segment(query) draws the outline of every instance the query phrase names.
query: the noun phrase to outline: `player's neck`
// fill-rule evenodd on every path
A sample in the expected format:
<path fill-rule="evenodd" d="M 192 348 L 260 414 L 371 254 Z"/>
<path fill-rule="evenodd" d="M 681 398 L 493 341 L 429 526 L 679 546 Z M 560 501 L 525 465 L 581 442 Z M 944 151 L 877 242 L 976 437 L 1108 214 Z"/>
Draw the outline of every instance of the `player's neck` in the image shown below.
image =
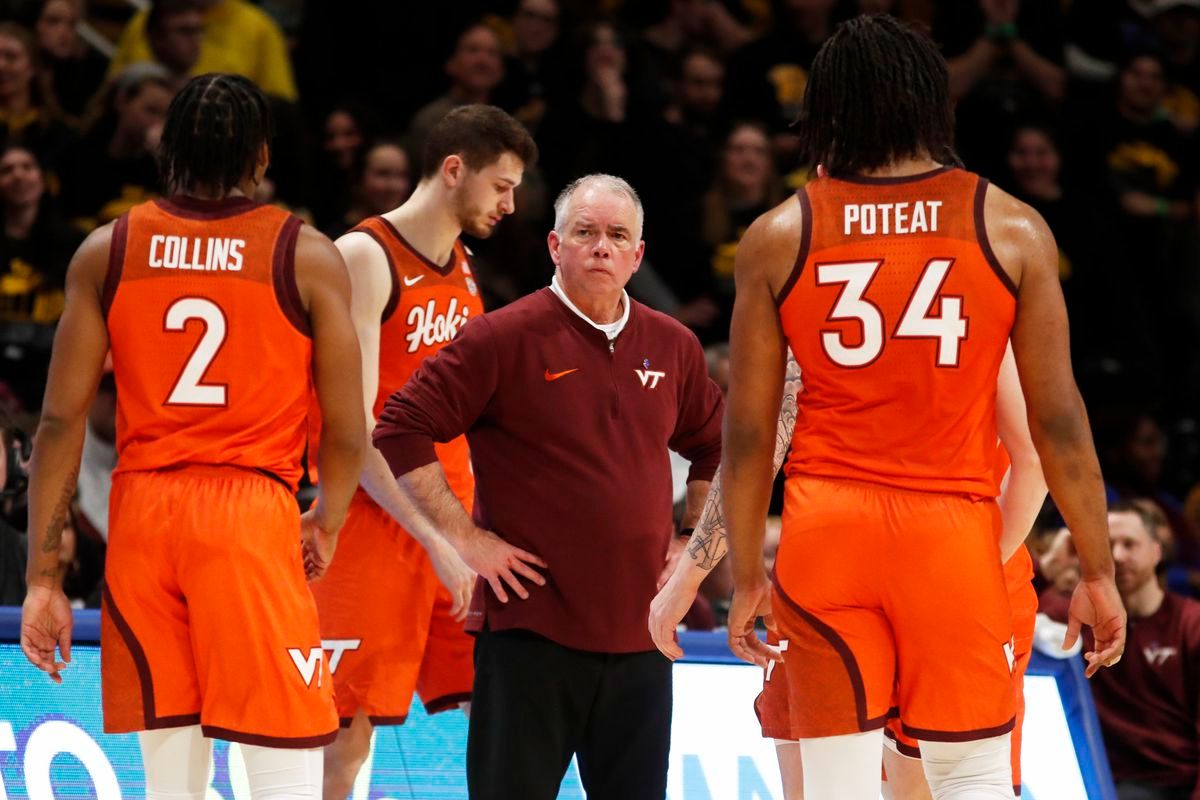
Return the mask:
<path fill-rule="evenodd" d="M 1130 619 L 1142 619 L 1152 616 L 1160 609 L 1165 597 L 1165 592 L 1159 584 L 1157 579 L 1153 579 L 1146 582 L 1143 586 L 1127 595 L 1123 599 Z"/>
<path fill-rule="evenodd" d="M 865 177 L 880 178 L 886 178 L 905 177 L 922 174 L 940 168 L 941 164 L 926 156 L 897 161 L 873 170 L 864 171 L 861 175 Z"/>
<path fill-rule="evenodd" d="M 462 232 L 461 224 L 445 197 L 440 195 L 433 183 L 420 183 L 412 195 L 401 207 L 382 215 L 392 223 L 408 243 L 422 256 L 438 264 L 445 264 L 450 258 L 456 241 Z"/>

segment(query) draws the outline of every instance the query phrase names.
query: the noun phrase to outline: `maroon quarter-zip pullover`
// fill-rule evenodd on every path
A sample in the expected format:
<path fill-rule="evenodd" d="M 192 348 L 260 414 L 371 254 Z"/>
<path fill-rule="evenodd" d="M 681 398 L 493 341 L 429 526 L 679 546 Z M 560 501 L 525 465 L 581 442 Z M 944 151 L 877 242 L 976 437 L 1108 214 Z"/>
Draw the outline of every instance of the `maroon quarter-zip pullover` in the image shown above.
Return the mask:
<path fill-rule="evenodd" d="M 672 483 L 668 448 L 692 461 L 689 480 L 712 480 L 719 462 L 723 402 L 718 388 L 708 377 L 703 353 L 694 335 L 676 321 L 633 300 L 627 325 L 613 342 L 566 307 L 548 288 L 470 322 L 454 341 L 422 365 L 405 386 L 388 399 L 373 438 L 397 476 L 435 461 L 433 445 L 466 433 L 476 480 L 475 523 L 547 561 L 545 587 L 525 582 L 531 597 L 500 603 L 484 580 L 478 581 L 467 629 L 528 629 L 571 648 L 612 653 L 647 651 L 655 647 L 647 631 L 648 609 L 672 534 Z"/>

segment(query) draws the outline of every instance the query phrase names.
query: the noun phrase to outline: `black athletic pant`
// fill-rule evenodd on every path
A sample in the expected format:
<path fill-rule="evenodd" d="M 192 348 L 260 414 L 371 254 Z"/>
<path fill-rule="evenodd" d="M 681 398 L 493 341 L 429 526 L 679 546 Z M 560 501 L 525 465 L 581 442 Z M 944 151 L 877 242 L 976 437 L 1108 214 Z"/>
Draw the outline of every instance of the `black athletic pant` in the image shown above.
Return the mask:
<path fill-rule="evenodd" d="M 577 754 L 581 778 L 589 800 L 663 800 L 666 791 L 672 703 L 671 663 L 657 651 L 626 654 L 595 653 L 569 649 L 525 630 L 480 633 L 474 646 L 475 676 L 471 707 L 467 757 L 468 782 L 471 800 L 554 800 L 573 754 Z"/>

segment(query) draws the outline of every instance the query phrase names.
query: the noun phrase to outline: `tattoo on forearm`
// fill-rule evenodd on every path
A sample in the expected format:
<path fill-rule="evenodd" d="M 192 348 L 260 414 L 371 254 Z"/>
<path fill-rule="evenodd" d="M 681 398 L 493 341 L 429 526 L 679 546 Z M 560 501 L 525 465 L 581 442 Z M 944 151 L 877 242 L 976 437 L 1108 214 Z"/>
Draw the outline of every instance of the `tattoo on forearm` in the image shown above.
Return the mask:
<path fill-rule="evenodd" d="M 61 571 L 59 567 L 55 566 L 50 568 L 43 568 L 40 572 L 40 576 L 42 577 L 55 579 L 59 577 Z"/>
<path fill-rule="evenodd" d="M 44 553 L 56 552 L 60 547 L 63 531 L 66 525 L 71 501 L 74 495 L 78 474 L 78 467 L 76 467 L 68 475 L 52 513 L 51 518 L 47 526 L 41 548 Z"/>
<path fill-rule="evenodd" d="M 782 465 L 788 452 L 798 416 L 798 396 L 802 389 L 801 372 L 797 361 L 789 353 L 786 369 L 784 391 L 778 423 L 773 465 L 776 472 Z"/>
<path fill-rule="evenodd" d="M 723 556 L 727 548 L 726 526 L 721 505 L 721 489 L 719 475 L 713 483 L 702 512 L 700 524 L 693 533 L 689 542 L 688 551 L 691 558 L 697 561 L 700 568 L 710 570 Z"/>

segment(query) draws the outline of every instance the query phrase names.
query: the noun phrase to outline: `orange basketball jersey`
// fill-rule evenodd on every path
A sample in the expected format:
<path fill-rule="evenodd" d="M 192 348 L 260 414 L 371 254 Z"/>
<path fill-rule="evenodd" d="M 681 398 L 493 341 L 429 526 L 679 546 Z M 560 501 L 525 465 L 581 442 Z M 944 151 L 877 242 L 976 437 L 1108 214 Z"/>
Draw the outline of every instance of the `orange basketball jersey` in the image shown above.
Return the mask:
<path fill-rule="evenodd" d="M 294 252 L 301 221 L 280 209 L 241 198 L 207 201 L 159 199 L 136 206 L 115 222 L 103 299 L 117 388 L 118 472 L 164 469 L 186 465 L 232 465 L 268 472 L 295 489 L 305 442 L 312 348 L 308 317 L 302 306 L 294 275 Z"/>
<path fill-rule="evenodd" d="M 384 217 L 370 217 L 352 230 L 370 235 L 386 253 L 392 280 L 392 291 L 381 318 L 378 389 L 373 409 L 377 419 L 388 397 L 401 388 L 424 360 L 433 356 L 452 339 L 468 321 L 485 313 L 470 265 L 468 252 L 461 241 L 456 241 L 451 257 L 445 265 L 438 265 L 421 255 Z M 474 483 L 465 436 L 436 446 L 437 454 L 451 488 L 469 510 L 473 502 Z"/>
<path fill-rule="evenodd" d="M 799 192 L 804 225 L 796 265 L 778 299 L 783 330 L 803 373 L 804 383 L 786 474 L 866 481 L 906 489 L 995 497 L 996 380 L 1015 314 L 1015 288 L 993 255 L 982 223 L 986 180 L 960 169 L 941 168 L 922 175 L 893 179 L 816 179 Z"/>

